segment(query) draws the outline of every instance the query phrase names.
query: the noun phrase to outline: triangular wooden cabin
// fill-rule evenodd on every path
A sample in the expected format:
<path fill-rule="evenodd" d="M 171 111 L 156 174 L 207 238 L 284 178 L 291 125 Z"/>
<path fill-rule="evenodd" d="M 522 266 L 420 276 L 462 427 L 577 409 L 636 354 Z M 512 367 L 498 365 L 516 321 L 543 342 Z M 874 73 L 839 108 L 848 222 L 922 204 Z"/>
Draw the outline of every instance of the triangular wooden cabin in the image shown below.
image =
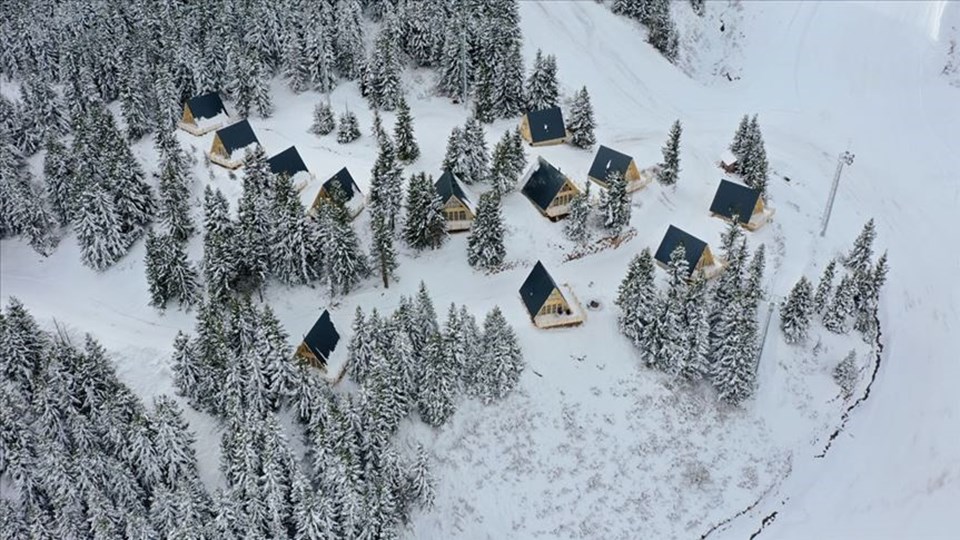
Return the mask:
<path fill-rule="evenodd" d="M 537 163 L 533 164 L 527 180 L 521 191 L 537 208 L 545 216 L 554 220 L 566 215 L 569 211 L 570 203 L 574 196 L 582 191 L 566 176 L 558 169 L 554 167 L 542 157 L 538 157 Z"/>
<path fill-rule="evenodd" d="M 320 317 L 307 334 L 295 352 L 295 356 L 312 366 L 325 370 L 331 354 L 335 349 L 341 338 L 333 324 L 328 311 L 324 310 Z"/>
<path fill-rule="evenodd" d="M 446 230 L 450 232 L 464 231 L 470 229 L 476 214 L 476 209 L 473 203 L 466 193 L 458 178 L 450 170 L 445 170 L 435 184 L 436 190 L 443 204 L 443 214 L 446 221 Z"/>
<path fill-rule="evenodd" d="M 737 183 L 722 179 L 719 185 L 710 208 L 711 214 L 727 221 L 737 220 L 737 222 L 747 229 L 753 231 L 764 225 L 773 213 L 765 207 L 763 198 L 758 190 Z"/>
<path fill-rule="evenodd" d="M 298 191 L 302 190 L 312 179 L 313 175 L 309 172 L 303 160 L 294 145 L 271 157 L 267 161 L 268 166 L 272 174 L 286 176 Z"/>
<path fill-rule="evenodd" d="M 566 129 L 561 109 L 556 107 L 530 112 L 522 117 L 520 128 L 521 136 L 532 146 L 541 146 L 561 144 L 567 141 L 570 135 Z"/>
<path fill-rule="evenodd" d="M 182 118 L 178 125 L 183 130 L 194 135 L 199 136 L 222 127 L 231 120 L 218 92 L 212 92 L 207 94 L 192 97 L 184 103 Z"/>
<path fill-rule="evenodd" d="M 211 161 L 228 169 L 235 169 L 243 165 L 247 152 L 260 144 L 250 125 L 247 120 L 243 120 L 218 130 L 215 135 L 211 149 L 208 154 Z"/>
<path fill-rule="evenodd" d="M 721 154 L 719 163 L 718 164 L 723 171 L 729 174 L 738 174 L 738 160 L 731 150 L 727 149 Z"/>
<path fill-rule="evenodd" d="M 334 184 L 338 185 L 346 200 L 344 204 L 351 218 L 354 218 L 361 212 L 365 205 L 365 199 L 363 194 L 346 167 L 344 167 L 322 185 L 311 206 L 311 211 L 316 211 L 319 207 L 322 201 L 330 199 L 330 192 L 333 188 Z"/>
<path fill-rule="evenodd" d="M 588 172 L 588 178 L 603 188 L 608 188 L 608 179 L 611 173 L 619 172 L 627 183 L 627 192 L 633 192 L 646 186 L 650 181 L 652 177 L 644 177 L 633 158 L 608 147 L 601 145 Z"/>
<path fill-rule="evenodd" d="M 568 300 L 539 260 L 533 268 L 519 290 L 521 298 L 534 325 L 540 328 L 577 325 L 585 321 L 581 310 L 574 299 Z"/>
<path fill-rule="evenodd" d="M 722 269 L 722 265 L 714 257 L 707 243 L 670 224 L 659 246 L 654 257 L 656 261 L 661 267 L 668 269 L 672 252 L 681 244 L 684 248 L 688 270 L 688 277 L 692 278 L 695 272 L 699 272 L 706 279 L 712 278 Z"/>

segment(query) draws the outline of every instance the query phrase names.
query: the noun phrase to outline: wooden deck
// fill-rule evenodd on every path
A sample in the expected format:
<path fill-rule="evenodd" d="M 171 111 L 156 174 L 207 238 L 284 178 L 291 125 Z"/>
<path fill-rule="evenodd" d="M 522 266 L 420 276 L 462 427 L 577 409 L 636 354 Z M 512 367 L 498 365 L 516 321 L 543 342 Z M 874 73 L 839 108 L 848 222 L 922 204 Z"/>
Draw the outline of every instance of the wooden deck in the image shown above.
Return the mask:
<path fill-rule="evenodd" d="M 586 322 L 587 317 L 586 311 L 581 304 L 570 286 L 566 283 L 559 286 L 572 310 L 571 315 L 542 315 L 534 318 L 534 325 L 542 329 L 558 328 L 578 326 Z"/>

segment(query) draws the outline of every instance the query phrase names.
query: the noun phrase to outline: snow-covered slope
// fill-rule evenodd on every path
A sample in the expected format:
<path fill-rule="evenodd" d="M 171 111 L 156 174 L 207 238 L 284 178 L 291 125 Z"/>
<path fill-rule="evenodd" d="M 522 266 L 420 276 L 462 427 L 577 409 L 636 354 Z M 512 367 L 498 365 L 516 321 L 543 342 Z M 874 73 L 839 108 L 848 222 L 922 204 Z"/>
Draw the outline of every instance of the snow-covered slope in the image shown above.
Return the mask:
<path fill-rule="evenodd" d="M 328 306 L 346 339 L 354 307 L 390 309 L 424 279 L 441 313 L 449 302 L 465 303 L 478 314 L 499 303 L 518 334 L 529 365 L 517 394 L 492 407 L 465 400 L 450 424 L 439 432 L 409 421 L 402 434 L 425 441 L 433 453 L 439 482 L 436 508 L 415 516 L 411 534 L 417 538 L 638 537 L 696 537 L 759 499 L 757 506 L 713 534 L 733 538 L 748 537 L 770 513 L 779 512 L 763 534 L 778 538 L 946 536 L 950 505 L 960 499 L 960 366 L 953 351 L 960 349 L 960 291 L 957 287 L 960 191 L 960 92 L 943 77 L 942 21 L 957 20 L 958 3 L 741 2 L 736 8 L 712 1 L 696 46 L 706 48 L 689 66 L 693 79 L 663 60 L 645 43 L 641 28 L 594 2 L 520 2 L 526 58 L 538 48 L 557 56 L 563 94 L 587 84 L 597 114 L 597 141 L 634 156 L 641 168 L 656 161 L 672 120 L 683 120 L 682 173 L 675 191 L 654 185 L 634 195 L 632 225 L 638 235 L 621 247 L 565 263 L 569 242 L 518 193 L 504 200 L 510 270 L 488 276 L 472 271 L 465 262 L 465 236 L 454 236 L 442 249 L 417 255 L 404 251 L 397 284 L 385 291 L 372 279 L 348 298 L 331 301 L 321 289 L 271 287 L 266 297 L 292 337 L 305 333 L 321 309 Z M 773 297 L 783 296 L 802 273 L 815 279 L 827 258 L 844 250 L 870 215 L 877 219 L 878 247 L 889 250 L 892 266 L 881 307 L 885 352 L 870 398 L 857 409 L 824 458 L 817 458 L 842 411 L 828 372 L 856 340 L 824 335 L 818 355 L 784 344 L 774 328 L 763 355 L 757 396 L 740 411 L 724 411 L 705 393 L 677 389 L 665 376 L 640 368 L 636 353 L 616 331 L 615 292 L 632 254 L 657 244 L 671 222 L 715 244 L 724 225 L 706 212 L 720 174 L 714 164 L 744 113 L 759 113 L 774 175 L 769 190 L 777 212 L 772 225 L 750 235 L 751 248 L 765 242 L 769 257 L 767 287 Z M 119 375 L 143 396 L 172 391 L 168 355 L 175 332 L 191 328 L 193 316 L 173 310 L 161 315 L 148 307 L 140 245 L 104 275 L 80 267 L 75 241 L 69 236 L 51 258 L 42 261 L 18 240 L 0 244 L 0 296 L 19 296 L 40 319 L 55 317 L 73 329 L 96 333 L 120 362 Z M 250 121 L 270 154 L 295 143 L 317 180 L 303 195 L 309 199 L 321 181 L 346 164 L 365 190 L 375 153 L 370 136 L 346 146 L 306 133 L 316 93 L 293 96 L 276 84 L 277 115 Z M 600 301 L 583 327 L 552 331 L 533 329 L 516 291 L 537 259 L 541 259 L 559 283 L 570 283 L 581 302 Z M 409 170 L 438 173 L 446 136 L 467 112 L 427 93 L 431 73 L 417 70 L 408 80 L 416 129 L 424 154 Z M 207 416 L 191 413 L 189 421 L 201 440 L 200 459 L 207 485 L 217 484 L 217 428 Z M 837 153 L 849 147 L 857 161 L 845 171 L 827 238 L 816 235 Z M 535 150 L 577 180 L 584 179 L 593 154 L 564 146 Z M 352 84 L 344 84 L 330 96 L 335 109 L 350 105 L 368 134 L 371 120 Z M 198 167 L 198 184 L 211 183 L 236 198 L 240 183 L 221 170 Z M 729 54 L 740 80 L 705 83 Z M 487 130 L 490 144 L 515 123 L 500 121 Z M 211 138 L 181 137 L 200 156 Z M 134 151 L 153 168 L 152 148 L 143 142 Z M 705 26 L 724 19 L 725 32 Z M 367 234 L 363 213 L 356 224 Z"/>

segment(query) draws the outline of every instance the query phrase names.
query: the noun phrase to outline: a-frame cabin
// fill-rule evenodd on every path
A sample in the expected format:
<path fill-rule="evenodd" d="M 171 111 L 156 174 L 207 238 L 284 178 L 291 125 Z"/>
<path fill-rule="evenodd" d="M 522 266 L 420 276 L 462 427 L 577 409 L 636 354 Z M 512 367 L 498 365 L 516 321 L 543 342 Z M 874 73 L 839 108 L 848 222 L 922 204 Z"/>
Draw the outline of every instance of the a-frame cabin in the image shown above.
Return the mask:
<path fill-rule="evenodd" d="M 640 189 L 648 184 L 652 178 L 643 176 L 635 161 L 632 157 L 605 146 L 601 145 L 598 150 L 588 173 L 588 178 L 601 187 L 608 188 L 608 179 L 613 172 L 619 173 L 627 182 L 627 191 L 632 192 Z"/>
<path fill-rule="evenodd" d="M 443 214 L 446 221 L 446 230 L 450 232 L 465 231 L 470 229 L 476 214 L 476 209 L 471 199 L 466 193 L 458 178 L 450 170 L 445 170 L 435 183 L 435 187 L 443 205 Z"/>
<path fill-rule="evenodd" d="M 333 176 L 323 183 L 311 206 L 311 211 L 316 211 L 322 202 L 331 199 L 331 193 L 334 185 L 338 186 L 344 198 L 343 204 L 351 218 L 355 217 L 361 212 L 365 205 L 365 198 L 359 187 L 345 166 Z"/>
<path fill-rule="evenodd" d="M 706 242 L 670 224 L 654 256 L 656 263 L 667 270 L 669 267 L 671 255 L 678 246 L 682 244 L 687 265 L 689 278 L 694 277 L 695 273 L 700 273 L 706 280 L 714 277 L 722 268 L 722 264 L 715 258 Z"/>
<path fill-rule="evenodd" d="M 766 223 L 772 215 L 772 210 L 766 207 L 761 193 L 757 190 L 722 178 L 710 207 L 711 214 L 730 222 L 735 220 L 745 228 L 752 231 L 758 229 Z"/>
<path fill-rule="evenodd" d="M 212 162 L 229 169 L 235 169 L 243 165 L 247 152 L 260 144 L 248 121 L 243 120 L 218 130 L 215 134 L 211 149 L 207 154 Z"/>
<path fill-rule="evenodd" d="M 533 268 L 519 290 L 520 295 L 525 307 L 535 326 L 542 328 L 577 325 L 583 322 L 582 310 L 566 297 L 539 260 Z"/>
<path fill-rule="evenodd" d="M 192 97 L 185 102 L 181 119 L 178 126 L 185 131 L 194 135 L 199 136 L 222 127 L 231 120 L 218 92 L 212 92 L 207 94 Z"/>
<path fill-rule="evenodd" d="M 542 157 L 538 157 L 538 161 L 534 164 L 521 191 L 543 215 L 553 220 L 565 216 L 569 211 L 570 203 L 575 195 L 580 194 L 580 189 L 566 176 L 558 169 L 554 167 Z"/>
<path fill-rule="evenodd" d="M 340 339 L 340 336 L 333 324 L 328 311 L 324 310 L 320 317 L 306 335 L 294 355 L 315 368 L 325 370 L 331 354 L 335 349 Z"/>
<path fill-rule="evenodd" d="M 314 177 L 307 168 L 301 156 L 294 145 L 271 157 L 267 160 L 267 164 L 272 174 L 288 177 L 299 192 Z"/>
<path fill-rule="evenodd" d="M 532 146 L 541 146 L 561 144 L 567 141 L 570 135 L 566 129 L 561 109 L 556 107 L 530 112 L 522 117 L 520 128 L 521 136 Z"/>

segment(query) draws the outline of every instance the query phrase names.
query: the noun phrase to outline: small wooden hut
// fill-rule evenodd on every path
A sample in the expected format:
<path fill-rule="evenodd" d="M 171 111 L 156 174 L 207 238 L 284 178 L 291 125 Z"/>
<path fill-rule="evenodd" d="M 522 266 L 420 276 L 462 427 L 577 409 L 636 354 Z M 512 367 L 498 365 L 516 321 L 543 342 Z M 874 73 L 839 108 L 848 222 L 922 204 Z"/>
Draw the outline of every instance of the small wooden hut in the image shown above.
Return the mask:
<path fill-rule="evenodd" d="M 466 231 L 470 229 L 476 214 L 476 208 L 457 177 L 450 170 L 445 170 L 435 184 L 435 188 L 443 204 L 443 214 L 446 221 L 446 230 L 450 232 Z"/>
<path fill-rule="evenodd" d="M 335 349 L 341 338 L 333 324 L 328 311 L 324 310 L 320 317 L 306 335 L 294 355 L 314 367 L 325 370 L 331 354 Z"/>
<path fill-rule="evenodd" d="M 632 157 L 605 146 L 601 145 L 588 172 L 588 178 L 595 183 L 604 188 L 608 188 L 608 179 L 611 173 L 619 173 L 627 181 L 627 191 L 632 192 L 644 188 L 652 179 L 652 175 L 644 175 L 641 171 Z"/>
<path fill-rule="evenodd" d="M 556 107 L 529 112 L 522 118 L 520 127 L 521 135 L 531 146 L 541 146 L 561 144 L 567 141 L 570 135 L 566 129 L 561 109 Z"/>
<path fill-rule="evenodd" d="M 178 125 L 183 130 L 194 135 L 199 136 L 211 131 L 218 129 L 230 122 L 230 117 L 218 93 L 212 92 L 207 94 L 192 97 L 184 103 L 182 118 Z"/>
<path fill-rule="evenodd" d="M 211 149 L 208 154 L 211 161 L 228 169 L 235 169 L 243 165 L 247 152 L 260 144 L 256 136 L 247 120 L 243 120 L 218 130 L 215 134 Z"/>
<path fill-rule="evenodd" d="M 303 160 L 295 146 L 291 146 L 283 151 L 269 158 L 267 161 L 271 173 L 287 177 L 291 181 L 298 191 L 302 190 L 314 177 L 308 170 Z"/>
<path fill-rule="evenodd" d="M 737 174 L 739 169 L 738 166 L 738 158 L 728 149 L 722 153 L 718 164 L 721 169 L 728 174 Z"/>
<path fill-rule="evenodd" d="M 735 220 L 745 228 L 753 231 L 764 225 L 772 216 L 773 210 L 765 206 L 763 198 L 760 191 L 722 178 L 709 209 L 713 216 L 729 221 Z"/>
<path fill-rule="evenodd" d="M 323 200 L 331 200 L 331 193 L 334 185 L 338 186 L 340 191 L 343 195 L 344 199 L 343 203 L 351 218 L 354 218 L 361 212 L 365 205 L 365 199 L 363 194 L 346 167 L 344 167 L 333 176 L 323 183 L 311 206 L 311 211 L 316 211 Z"/>
<path fill-rule="evenodd" d="M 574 298 L 568 299 L 557 285 L 540 261 L 538 261 L 520 288 L 520 296 L 535 326 L 539 328 L 547 328 L 578 325 L 584 322 L 585 318 L 582 310 Z"/>
<path fill-rule="evenodd" d="M 655 254 L 655 261 L 663 268 L 669 268 L 671 255 L 678 246 L 683 245 L 688 269 L 688 277 L 692 278 L 696 272 L 701 274 L 706 280 L 716 276 L 723 267 L 722 263 L 714 257 L 707 243 L 675 226 L 670 224 Z"/>
<path fill-rule="evenodd" d="M 528 172 L 528 177 L 521 191 L 537 208 L 543 215 L 553 220 L 559 219 L 569 213 L 569 207 L 573 197 L 582 191 L 566 176 L 558 169 L 554 167 L 542 157 L 539 157 Z"/>

